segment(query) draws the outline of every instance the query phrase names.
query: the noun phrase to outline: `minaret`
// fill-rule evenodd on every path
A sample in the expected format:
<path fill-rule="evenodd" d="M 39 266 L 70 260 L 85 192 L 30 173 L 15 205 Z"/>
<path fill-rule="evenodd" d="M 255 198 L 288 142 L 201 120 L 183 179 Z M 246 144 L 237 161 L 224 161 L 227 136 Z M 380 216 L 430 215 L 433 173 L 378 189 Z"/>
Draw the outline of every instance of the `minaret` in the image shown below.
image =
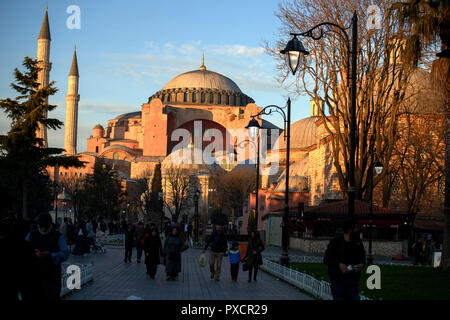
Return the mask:
<path fill-rule="evenodd" d="M 48 17 L 48 7 L 47 5 L 44 18 L 38 38 L 37 59 L 38 65 L 41 69 L 38 75 L 38 81 L 40 84 L 40 88 L 47 86 L 49 83 L 49 74 L 52 66 L 49 61 L 50 53 L 50 44 L 51 40 L 49 24 Z M 47 133 L 47 129 L 41 124 L 39 124 L 39 128 L 36 136 L 44 140 L 44 147 L 48 147 Z M 48 103 L 48 100 L 45 102 Z"/>
<path fill-rule="evenodd" d="M 64 145 L 65 153 L 69 155 L 73 155 L 77 153 L 76 149 L 77 141 L 77 134 L 78 112 L 78 103 L 81 95 L 78 94 L 79 76 L 77 60 L 76 51 L 76 46 L 74 49 L 74 53 L 70 70 L 68 84 L 68 92 L 66 96 L 66 110 L 65 133 L 65 141 Z"/>

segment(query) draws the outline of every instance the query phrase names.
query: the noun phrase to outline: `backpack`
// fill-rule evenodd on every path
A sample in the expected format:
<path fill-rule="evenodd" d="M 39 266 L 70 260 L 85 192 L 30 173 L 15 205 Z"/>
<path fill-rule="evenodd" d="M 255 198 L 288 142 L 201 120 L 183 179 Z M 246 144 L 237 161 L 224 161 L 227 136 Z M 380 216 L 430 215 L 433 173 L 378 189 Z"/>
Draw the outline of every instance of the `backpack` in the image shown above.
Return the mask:
<path fill-rule="evenodd" d="M 149 233 L 145 233 L 144 236 L 143 235 L 140 241 L 140 242 L 143 246 L 145 244 L 145 240 L 149 235 Z"/>

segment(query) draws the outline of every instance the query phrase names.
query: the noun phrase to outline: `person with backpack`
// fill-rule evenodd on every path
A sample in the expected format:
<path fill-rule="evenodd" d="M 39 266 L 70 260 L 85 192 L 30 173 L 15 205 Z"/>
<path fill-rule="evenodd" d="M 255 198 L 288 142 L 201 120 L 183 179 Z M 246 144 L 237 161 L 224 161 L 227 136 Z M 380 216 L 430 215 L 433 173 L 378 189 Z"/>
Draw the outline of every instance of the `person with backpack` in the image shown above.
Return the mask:
<path fill-rule="evenodd" d="M 238 275 L 239 271 L 239 263 L 241 259 L 241 256 L 238 242 L 234 241 L 232 244 L 231 248 L 229 251 L 229 258 L 231 273 L 231 277 L 232 281 L 236 282 L 237 280 Z"/>
<path fill-rule="evenodd" d="M 359 230 L 356 228 L 355 223 L 352 219 L 346 219 L 343 224 L 343 228 L 344 234 L 337 236 L 333 239 L 329 243 L 324 256 L 324 262 L 328 267 L 328 271 L 331 281 L 331 290 L 334 300 L 359 300 L 359 281 L 361 276 L 361 272 L 365 263 L 365 252 L 363 244 L 359 236 Z"/>
<path fill-rule="evenodd" d="M 27 235 L 25 240 L 29 242 L 37 258 L 36 263 L 36 268 L 38 285 L 37 289 L 39 293 L 38 298 L 45 300 L 59 300 L 61 291 L 61 263 L 65 261 L 69 258 L 69 251 L 63 235 L 55 227 L 52 222 L 52 218 L 49 213 L 45 212 L 38 215 L 38 228 Z"/>

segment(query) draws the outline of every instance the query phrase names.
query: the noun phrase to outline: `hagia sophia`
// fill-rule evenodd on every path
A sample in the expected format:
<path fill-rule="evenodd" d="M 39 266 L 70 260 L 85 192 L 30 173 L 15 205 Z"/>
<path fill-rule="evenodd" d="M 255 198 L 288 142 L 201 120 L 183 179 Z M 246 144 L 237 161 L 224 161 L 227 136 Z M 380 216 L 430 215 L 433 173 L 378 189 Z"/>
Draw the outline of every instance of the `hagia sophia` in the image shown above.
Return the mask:
<path fill-rule="evenodd" d="M 61 168 L 56 172 L 48 169 L 50 176 L 55 178 L 69 176 L 82 177 L 93 172 L 95 162 L 102 159 L 120 173 L 123 180 L 131 183 L 135 179 L 151 174 L 156 164 L 161 162 L 163 178 L 165 169 L 174 165 L 173 155 L 174 147 L 180 142 L 179 137 L 173 140 L 173 134 L 176 129 L 185 129 L 193 134 L 188 147 L 192 149 L 200 147 L 203 151 L 211 142 L 202 138 L 208 129 L 217 129 L 222 135 L 223 153 L 217 156 L 213 153 L 215 164 L 228 171 L 240 165 L 254 165 L 254 160 L 247 151 L 245 159 L 237 159 L 233 155 L 231 163 L 226 153 L 236 155 L 239 142 L 234 133 L 240 130 L 244 132 L 248 123 L 262 108 L 231 79 L 207 68 L 203 59 L 199 69 L 182 73 L 170 80 L 157 92 L 152 94 L 136 111 L 124 113 L 108 121 L 106 125 L 98 124 L 93 128 L 91 136 L 87 138 L 87 150 L 80 152 L 77 148 L 78 105 L 80 98 L 78 90 L 80 75 L 75 50 L 69 73 L 68 88 L 66 99 L 65 143 L 64 148 L 67 154 L 80 156 L 80 160 L 87 162 L 85 168 Z M 290 200 L 295 208 L 300 201 L 307 207 L 313 207 L 345 199 L 340 189 L 338 178 L 333 163 L 328 133 L 323 125 L 319 110 L 324 106 L 311 100 L 311 113 L 309 117 L 291 124 Z M 262 171 L 262 183 L 260 193 L 261 211 L 259 225 L 264 225 L 263 216 L 282 207 L 284 192 L 286 143 L 281 129 L 265 119 L 260 120 L 260 125 L 268 130 L 268 143 L 266 155 L 271 160 L 275 154 L 279 157 L 280 170 L 271 175 L 267 175 L 266 165 Z M 37 57 L 43 67 L 38 81 L 44 85 L 49 83 L 51 66 L 50 59 L 50 31 L 47 11 L 39 34 Z M 209 164 L 194 164 L 190 167 L 201 182 L 201 191 L 200 212 L 208 212 L 208 194 L 210 190 L 208 175 Z M 241 232 L 245 234 L 246 220 L 255 197 L 253 192 L 245 209 Z M 201 124 L 200 138 L 196 136 L 194 123 Z M 46 140 L 46 132 L 42 129 L 41 136 Z M 276 137 L 270 135 L 277 131 Z"/>

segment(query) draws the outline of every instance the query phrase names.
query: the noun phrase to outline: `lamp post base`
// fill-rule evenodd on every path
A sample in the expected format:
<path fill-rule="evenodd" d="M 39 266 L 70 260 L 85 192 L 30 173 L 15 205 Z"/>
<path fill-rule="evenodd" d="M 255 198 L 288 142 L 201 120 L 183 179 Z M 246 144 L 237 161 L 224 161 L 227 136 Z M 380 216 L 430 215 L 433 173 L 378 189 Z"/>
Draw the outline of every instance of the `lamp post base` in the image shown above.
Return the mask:
<path fill-rule="evenodd" d="M 280 263 L 282 266 L 289 267 L 289 257 L 287 252 L 285 251 L 283 251 L 283 252 L 280 259 Z"/>
<path fill-rule="evenodd" d="M 373 263 L 373 256 L 372 254 L 368 254 L 367 257 L 367 263 L 368 265 L 372 265 Z"/>

